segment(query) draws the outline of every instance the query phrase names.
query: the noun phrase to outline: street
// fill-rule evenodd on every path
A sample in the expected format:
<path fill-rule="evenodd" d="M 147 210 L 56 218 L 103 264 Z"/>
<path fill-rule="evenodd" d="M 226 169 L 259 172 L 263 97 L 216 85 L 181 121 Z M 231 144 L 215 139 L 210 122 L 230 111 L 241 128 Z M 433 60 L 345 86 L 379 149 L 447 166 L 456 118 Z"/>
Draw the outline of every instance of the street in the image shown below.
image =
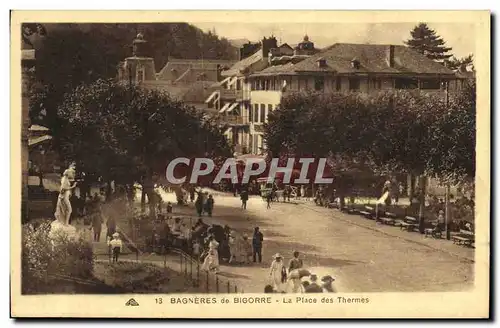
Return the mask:
<path fill-rule="evenodd" d="M 270 209 L 266 209 L 266 204 L 258 197 L 251 197 L 246 210 L 241 209 L 239 197 L 226 194 L 216 194 L 214 216 L 202 218 L 207 223 L 227 224 L 238 232 L 248 234 L 251 239 L 254 226 L 259 226 L 264 235 L 263 263 L 246 266 L 222 265 L 220 275 L 231 279 L 247 292 L 262 292 L 265 285 L 269 283 L 268 268 L 274 254 L 278 252 L 283 255 L 287 264 L 294 250 L 301 252 L 306 267 L 319 276 L 330 274 L 336 278 L 336 287 L 341 292 L 376 292 L 455 291 L 464 290 L 473 286 L 473 269 L 474 263 L 466 258 L 473 259 L 473 249 L 464 249 L 444 240 L 423 240 L 424 237 L 416 233 L 401 232 L 395 227 L 385 227 L 376 228 L 376 222 L 342 213 L 338 211 L 315 206 L 311 203 L 273 203 Z M 174 213 L 189 213 L 195 215 L 194 206 L 190 204 L 186 207 L 174 207 Z M 163 194 L 164 200 L 174 202 L 174 194 Z M 448 249 L 458 252 L 458 256 L 448 253 Z M 404 238 L 398 237 L 399 232 Z"/>

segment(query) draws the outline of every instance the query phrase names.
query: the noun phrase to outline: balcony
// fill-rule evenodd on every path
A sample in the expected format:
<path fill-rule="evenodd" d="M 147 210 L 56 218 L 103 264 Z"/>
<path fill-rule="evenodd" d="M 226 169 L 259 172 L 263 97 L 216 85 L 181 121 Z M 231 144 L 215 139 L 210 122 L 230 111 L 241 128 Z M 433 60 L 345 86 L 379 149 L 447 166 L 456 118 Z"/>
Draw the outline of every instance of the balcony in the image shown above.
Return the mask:
<path fill-rule="evenodd" d="M 219 118 L 219 122 L 222 124 L 227 124 L 232 126 L 245 125 L 249 125 L 249 121 L 247 116 L 224 115 L 223 115 L 222 114 Z"/>
<path fill-rule="evenodd" d="M 229 89 L 220 89 L 221 99 L 226 100 L 243 100 L 243 90 Z"/>

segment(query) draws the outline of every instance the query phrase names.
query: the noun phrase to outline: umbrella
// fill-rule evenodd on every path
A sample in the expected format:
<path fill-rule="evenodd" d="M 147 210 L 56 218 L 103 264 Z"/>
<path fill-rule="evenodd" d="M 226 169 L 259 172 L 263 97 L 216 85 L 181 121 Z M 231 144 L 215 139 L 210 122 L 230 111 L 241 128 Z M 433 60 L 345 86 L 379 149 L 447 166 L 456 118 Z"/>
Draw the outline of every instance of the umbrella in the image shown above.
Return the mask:
<path fill-rule="evenodd" d="M 300 279 L 304 277 L 309 276 L 311 275 L 310 271 L 309 271 L 305 269 L 295 269 L 290 273 L 289 278 L 296 279 Z"/>

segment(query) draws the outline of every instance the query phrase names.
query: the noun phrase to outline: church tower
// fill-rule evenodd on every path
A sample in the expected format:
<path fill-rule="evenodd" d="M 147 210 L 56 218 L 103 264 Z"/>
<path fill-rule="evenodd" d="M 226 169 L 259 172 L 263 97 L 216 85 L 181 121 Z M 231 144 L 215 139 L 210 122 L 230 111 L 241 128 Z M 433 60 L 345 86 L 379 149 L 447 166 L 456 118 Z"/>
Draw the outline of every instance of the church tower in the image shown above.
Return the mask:
<path fill-rule="evenodd" d="M 143 33 L 138 33 L 132 44 L 132 57 L 126 58 L 123 66 L 119 67 L 119 79 L 123 81 L 128 81 L 131 83 L 139 84 L 146 81 L 156 80 L 156 73 L 154 64 L 154 60 L 150 55 L 150 48 L 148 43 L 144 38 Z"/>

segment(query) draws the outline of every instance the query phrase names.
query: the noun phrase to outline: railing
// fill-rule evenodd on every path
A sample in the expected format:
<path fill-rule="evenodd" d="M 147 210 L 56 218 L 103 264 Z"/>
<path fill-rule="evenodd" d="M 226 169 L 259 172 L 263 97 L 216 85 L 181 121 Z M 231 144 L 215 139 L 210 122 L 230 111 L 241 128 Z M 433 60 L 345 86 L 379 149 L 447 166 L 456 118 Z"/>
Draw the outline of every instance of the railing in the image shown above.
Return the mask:
<path fill-rule="evenodd" d="M 151 259 L 151 255 L 142 251 L 152 247 L 153 254 L 162 254 L 163 264 L 163 268 L 168 268 L 181 274 L 197 288 L 200 292 L 209 293 L 243 293 L 243 290 L 234 283 L 229 280 L 211 272 L 202 270 L 200 261 L 182 249 L 175 243 L 170 243 L 170 247 L 161 246 L 154 241 L 152 245 L 138 244 L 132 239 L 140 234 L 139 228 L 135 225 L 131 224 L 132 229 L 131 234 L 133 236 L 128 236 L 122 229 L 118 229 L 128 247 L 135 255 L 135 261 L 141 263 L 150 263 Z M 108 254 L 110 264 L 113 260 L 110 248 Z M 155 261 L 158 266 L 159 262 Z"/>
<path fill-rule="evenodd" d="M 239 99 L 239 100 L 243 99 L 243 90 L 229 89 L 220 89 L 221 99 Z"/>
<path fill-rule="evenodd" d="M 222 123 L 238 125 L 244 125 L 249 124 L 249 121 L 247 116 L 242 116 L 226 115 L 222 115 L 224 116 L 220 116 L 220 122 Z"/>

